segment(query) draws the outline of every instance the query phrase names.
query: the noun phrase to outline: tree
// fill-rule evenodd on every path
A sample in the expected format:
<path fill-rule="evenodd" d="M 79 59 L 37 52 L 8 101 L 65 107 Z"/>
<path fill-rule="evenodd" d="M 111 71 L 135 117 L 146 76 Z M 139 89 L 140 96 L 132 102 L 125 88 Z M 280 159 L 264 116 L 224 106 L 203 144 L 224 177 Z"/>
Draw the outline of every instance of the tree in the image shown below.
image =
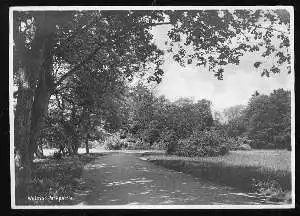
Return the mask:
<path fill-rule="evenodd" d="M 245 108 L 245 106 L 243 105 L 237 105 L 235 106 L 234 106 L 224 109 L 223 114 L 224 112 L 224 116 L 228 119 L 226 120 L 229 121 L 236 119 L 241 116 L 243 111 Z"/>
<path fill-rule="evenodd" d="M 167 127 L 173 130 L 177 133 L 178 137 L 185 138 L 191 135 L 194 130 L 201 130 L 207 127 L 213 126 L 213 119 L 211 109 L 211 102 L 204 99 L 200 100 L 195 103 L 190 99 L 186 98 L 181 98 L 167 106 L 167 110 L 168 116 L 166 122 Z"/>
<path fill-rule="evenodd" d="M 152 92 L 144 85 L 142 83 L 138 83 L 138 85 L 137 85 L 130 90 L 128 97 L 130 108 L 129 126 L 132 133 L 137 135 L 139 137 L 143 132 L 149 125 L 150 123 L 154 118 L 154 114 L 156 98 Z"/>
<path fill-rule="evenodd" d="M 49 92 L 53 85 L 53 81 L 50 76 L 52 71 L 52 62 L 50 54 L 55 43 L 55 35 L 53 34 L 56 24 L 67 18 L 70 14 L 68 13 L 61 14 L 60 16 L 55 12 L 44 13 L 38 12 L 32 12 L 31 14 L 24 12 L 19 12 L 15 11 L 13 15 L 14 16 L 13 35 L 14 45 L 13 49 L 14 53 L 14 75 L 18 87 L 17 98 L 17 102 L 15 114 L 15 145 L 20 155 L 22 165 L 24 172 L 24 184 L 30 183 L 31 177 L 31 168 L 33 159 L 33 155 L 37 148 L 37 138 L 39 134 L 39 130 L 43 123 L 43 118 L 46 112 L 50 95 Z"/>
<path fill-rule="evenodd" d="M 274 131 L 275 136 L 273 136 L 273 141 L 275 144 L 276 148 L 286 148 L 291 149 L 291 92 L 283 89 L 278 89 L 273 91 L 270 95 L 270 100 L 273 105 L 275 105 L 273 109 L 277 110 L 276 111 L 276 115 L 274 117 L 272 126 Z"/>
<path fill-rule="evenodd" d="M 211 102 L 203 99 L 194 103 L 190 98 L 181 98 L 174 102 L 173 103 L 167 100 L 163 97 L 157 97 L 146 87 L 140 84 L 134 87 L 128 99 L 130 102 L 131 109 L 129 112 L 130 114 L 129 123 L 130 130 L 132 134 L 140 138 L 144 138 L 146 142 L 150 142 L 150 145 L 160 140 L 162 134 L 168 134 L 168 131 L 174 131 L 178 137 L 182 138 L 190 136 L 194 130 L 200 130 L 212 126 L 213 120 L 211 110 Z"/>
<path fill-rule="evenodd" d="M 288 11 L 283 9 L 276 10 L 194 10 L 184 11 L 182 10 L 165 12 L 169 17 L 171 29 L 168 33 L 171 40 L 168 51 L 174 53 L 173 58 L 182 65 L 190 64 L 194 63 L 198 66 L 207 66 L 209 70 L 213 72 L 218 79 L 223 79 L 224 65 L 230 64 L 234 64 L 238 65 L 240 57 L 246 53 L 262 51 L 261 56 L 264 58 L 272 56 L 276 60 L 270 68 L 262 62 L 255 62 L 254 68 L 261 68 L 261 72 L 262 76 L 268 76 L 272 73 L 279 73 L 284 65 L 289 73 L 291 72 L 290 65 L 290 43 L 289 39 L 290 29 L 290 15 Z M 193 52 L 185 51 L 188 46 Z M 267 26 L 263 25 L 261 20 L 268 24 Z"/>
<path fill-rule="evenodd" d="M 64 86 L 81 73 L 83 68 L 93 68 L 93 72 L 100 74 L 104 71 L 110 71 L 111 75 L 116 74 L 115 79 L 120 81 L 124 78 L 131 79 L 133 74 L 149 61 L 158 65 L 155 69 L 159 71 L 159 58 L 162 53 L 151 42 L 151 36 L 149 32 L 149 23 L 142 20 L 143 14 L 128 11 L 118 13 L 110 11 L 87 11 L 83 12 L 75 11 L 61 12 L 63 11 L 24 12 L 14 11 L 14 74 L 18 86 L 16 111 L 15 116 L 15 139 L 17 151 L 21 156 L 21 165 L 24 169 L 24 185 L 31 181 L 31 171 L 33 155 L 37 148 L 37 140 L 47 114 L 50 97 L 56 92 L 61 91 Z M 77 140 L 77 128 L 70 127 L 74 119 L 64 126 L 66 130 L 74 140 Z M 64 70 L 54 70 L 53 65 L 56 60 L 60 61 Z M 74 118 L 76 115 L 76 104 L 72 108 Z M 72 152 L 76 151 L 76 144 Z M 149 12 L 154 15 L 157 12 Z"/>
<path fill-rule="evenodd" d="M 250 137 L 251 137 L 255 140 L 257 148 L 287 148 L 290 144 L 289 140 L 291 124 L 290 119 L 291 108 L 290 105 L 290 92 L 282 89 L 278 89 L 273 91 L 270 95 L 264 95 L 252 96 L 246 109 L 245 118 L 246 119 L 247 131 Z M 288 136 L 280 141 L 279 136 Z"/>

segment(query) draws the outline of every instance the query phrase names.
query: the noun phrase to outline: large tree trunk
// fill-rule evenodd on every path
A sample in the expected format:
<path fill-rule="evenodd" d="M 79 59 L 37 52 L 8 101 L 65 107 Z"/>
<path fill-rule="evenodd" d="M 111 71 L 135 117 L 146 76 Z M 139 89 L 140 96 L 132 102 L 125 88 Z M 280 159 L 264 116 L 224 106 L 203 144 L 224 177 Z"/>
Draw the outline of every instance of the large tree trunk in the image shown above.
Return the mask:
<path fill-rule="evenodd" d="M 51 85 L 50 78 L 52 67 L 52 57 L 49 55 L 52 48 L 54 39 L 53 28 L 49 28 L 45 22 L 41 21 L 37 27 L 34 39 L 31 46 L 31 50 L 23 52 L 21 59 L 21 71 L 18 72 L 19 77 L 17 101 L 15 116 L 15 147 L 20 156 L 21 171 L 18 174 L 18 180 L 15 182 L 21 182 L 21 184 L 16 191 L 16 196 L 23 196 L 21 197 L 16 197 L 18 200 L 23 199 L 27 200 L 26 197 L 29 193 L 29 189 L 28 185 L 31 183 L 34 152 L 37 152 L 37 138 L 39 135 L 39 131 L 43 122 L 43 118 L 47 111 L 48 103 L 50 95 Z M 40 19 L 36 19 L 37 24 Z M 45 31 L 45 26 L 47 26 L 47 31 Z M 20 43 L 20 47 L 25 46 Z M 15 65 L 18 62 L 14 62 Z"/>
<path fill-rule="evenodd" d="M 16 201 L 22 201 L 26 200 L 26 196 L 28 192 L 26 187 L 31 183 L 32 175 L 32 164 L 30 158 L 29 150 L 30 142 L 30 125 L 31 111 L 33 100 L 33 91 L 30 87 L 29 83 L 28 76 L 26 76 L 26 68 L 20 68 L 20 83 L 18 89 L 17 101 L 15 114 L 14 125 L 14 141 L 16 152 L 20 159 L 20 167 L 16 167 L 16 179 L 15 179 L 17 191 L 16 194 Z"/>
<path fill-rule="evenodd" d="M 42 41 L 41 54 L 40 70 L 37 88 L 35 92 L 34 100 L 32 108 L 31 122 L 30 133 L 30 141 L 31 145 L 30 154 L 30 159 L 33 160 L 34 153 L 38 153 L 38 143 L 37 141 L 40 135 L 40 132 L 43 126 L 45 121 L 45 117 L 47 116 L 49 100 L 51 95 L 51 91 L 53 87 L 53 80 L 51 76 L 52 70 L 52 57 L 51 52 L 53 47 L 54 39 L 54 35 L 51 31 L 49 34 L 44 35 L 44 32 L 41 32 L 42 36 L 38 35 L 35 37 L 40 37 L 39 40 Z"/>
<path fill-rule="evenodd" d="M 47 113 L 48 105 L 53 82 L 51 78 L 52 66 L 52 57 L 51 52 L 55 41 L 56 24 L 64 22 L 72 18 L 72 13 L 48 12 L 42 12 L 37 11 L 29 13 L 34 17 L 35 30 L 32 42 L 30 45 L 30 49 L 26 48 L 25 38 L 20 31 L 20 22 L 17 21 L 22 15 L 14 13 L 14 27 L 13 31 L 14 37 L 14 73 L 21 68 L 21 71 L 16 72 L 19 77 L 18 92 L 14 123 L 15 147 L 16 152 L 20 157 L 20 164 L 22 172 L 19 179 L 21 181 L 16 180 L 16 184 L 19 182 L 27 188 L 26 185 L 31 182 L 32 176 L 32 165 L 34 152 L 38 153 L 37 139 L 41 128 L 44 122 L 44 118 Z M 26 195 L 19 190 L 16 190 L 16 197 L 18 193 Z"/>
<path fill-rule="evenodd" d="M 78 153 L 78 149 L 80 144 L 78 135 L 74 127 L 76 127 L 69 122 L 62 122 L 64 127 L 64 131 L 67 137 L 68 142 L 67 145 L 68 153 L 72 155 L 74 155 Z"/>

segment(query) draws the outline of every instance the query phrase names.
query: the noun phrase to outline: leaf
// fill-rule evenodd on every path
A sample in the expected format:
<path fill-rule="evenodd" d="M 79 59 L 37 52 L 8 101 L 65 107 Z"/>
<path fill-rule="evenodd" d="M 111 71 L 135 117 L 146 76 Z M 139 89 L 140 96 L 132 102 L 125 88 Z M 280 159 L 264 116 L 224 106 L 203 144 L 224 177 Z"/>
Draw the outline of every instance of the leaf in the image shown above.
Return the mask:
<path fill-rule="evenodd" d="M 262 77 L 265 76 L 269 77 L 270 75 L 269 71 L 266 69 L 264 69 L 261 75 Z"/>
<path fill-rule="evenodd" d="M 255 68 L 257 68 L 263 63 L 261 62 L 255 62 L 254 65 Z"/>
<path fill-rule="evenodd" d="M 272 66 L 273 67 L 269 70 L 275 74 L 280 73 L 280 69 L 278 67 Z"/>

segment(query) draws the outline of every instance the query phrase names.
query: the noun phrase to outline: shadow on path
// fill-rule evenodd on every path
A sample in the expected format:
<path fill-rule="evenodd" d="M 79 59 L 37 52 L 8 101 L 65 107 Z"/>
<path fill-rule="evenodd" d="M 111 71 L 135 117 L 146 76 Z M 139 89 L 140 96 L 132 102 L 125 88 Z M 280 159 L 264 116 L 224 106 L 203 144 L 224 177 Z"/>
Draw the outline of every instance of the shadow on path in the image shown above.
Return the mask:
<path fill-rule="evenodd" d="M 108 153 L 107 155 L 99 157 L 91 163 L 86 165 L 84 169 L 82 178 L 80 179 L 79 186 L 76 190 L 73 199 L 70 204 L 73 205 L 79 204 L 84 205 L 138 205 L 138 204 L 145 205 L 167 204 L 172 205 L 202 205 L 225 204 L 232 204 L 236 205 L 241 204 L 245 205 L 256 204 L 260 204 L 258 198 L 227 187 L 216 185 L 184 173 L 179 172 L 167 169 L 146 161 L 140 160 L 137 154 L 131 153 Z"/>

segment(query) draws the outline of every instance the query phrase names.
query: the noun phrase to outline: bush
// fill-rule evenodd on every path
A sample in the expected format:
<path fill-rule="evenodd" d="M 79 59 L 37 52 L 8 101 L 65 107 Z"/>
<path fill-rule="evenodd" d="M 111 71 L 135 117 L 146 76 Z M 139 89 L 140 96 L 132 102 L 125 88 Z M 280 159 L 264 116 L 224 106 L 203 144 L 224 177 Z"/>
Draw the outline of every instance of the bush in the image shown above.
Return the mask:
<path fill-rule="evenodd" d="M 169 154 L 175 154 L 181 156 L 185 156 L 189 157 L 196 156 L 212 156 L 225 155 L 229 150 L 229 146 L 226 141 L 226 137 L 220 134 L 218 131 L 214 130 L 206 130 L 204 131 L 197 131 L 192 134 L 189 138 L 179 140 L 176 145 L 172 145 L 172 148 L 169 148 L 167 152 Z"/>
<path fill-rule="evenodd" d="M 126 148 L 127 146 L 127 145 L 126 141 L 125 141 L 121 139 L 119 134 L 117 133 L 114 134 L 107 138 L 104 142 L 105 149 L 110 150 L 121 150 L 122 148 Z"/>
<path fill-rule="evenodd" d="M 239 146 L 238 150 L 250 151 L 251 150 L 251 146 L 248 144 L 243 144 Z"/>
<path fill-rule="evenodd" d="M 160 150 L 166 150 L 168 154 L 169 153 L 172 152 L 176 145 L 178 140 L 178 138 L 174 130 L 165 130 L 161 135 L 161 137 L 158 144 Z"/>
<path fill-rule="evenodd" d="M 151 147 L 150 143 L 146 142 L 143 141 L 139 139 L 140 140 L 134 141 L 136 142 L 131 142 L 130 145 L 128 145 L 127 149 L 130 150 L 147 150 L 151 149 Z"/>
<path fill-rule="evenodd" d="M 241 137 L 233 138 L 231 137 L 227 139 L 227 142 L 230 148 L 230 150 L 234 150 L 232 151 L 239 150 L 244 150 L 248 151 L 251 150 L 251 145 L 250 147 L 251 140 L 250 140 L 246 137 Z"/>
<path fill-rule="evenodd" d="M 290 134 L 280 134 L 278 135 L 273 137 L 274 143 L 276 147 L 276 148 L 280 149 L 284 149 L 291 150 L 291 139 Z"/>
<path fill-rule="evenodd" d="M 147 128 L 143 131 L 142 135 L 143 139 L 151 145 L 155 142 L 158 141 L 160 135 L 160 131 L 161 131 L 159 126 L 159 122 L 155 120 L 152 120 L 149 124 Z"/>

